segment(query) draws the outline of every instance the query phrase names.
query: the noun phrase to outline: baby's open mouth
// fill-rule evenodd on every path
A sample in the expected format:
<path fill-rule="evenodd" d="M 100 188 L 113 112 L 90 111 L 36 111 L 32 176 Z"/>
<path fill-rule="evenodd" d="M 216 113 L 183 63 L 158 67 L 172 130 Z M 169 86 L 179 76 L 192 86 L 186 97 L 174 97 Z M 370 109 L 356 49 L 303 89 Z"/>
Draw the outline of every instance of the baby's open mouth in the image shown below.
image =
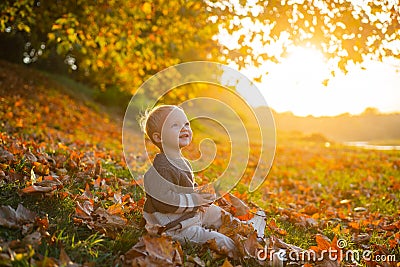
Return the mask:
<path fill-rule="evenodd" d="M 189 136 L 190 135 L 186 133 L 181 135 L 180 134 L 179 138 L 188 138 Z"/>

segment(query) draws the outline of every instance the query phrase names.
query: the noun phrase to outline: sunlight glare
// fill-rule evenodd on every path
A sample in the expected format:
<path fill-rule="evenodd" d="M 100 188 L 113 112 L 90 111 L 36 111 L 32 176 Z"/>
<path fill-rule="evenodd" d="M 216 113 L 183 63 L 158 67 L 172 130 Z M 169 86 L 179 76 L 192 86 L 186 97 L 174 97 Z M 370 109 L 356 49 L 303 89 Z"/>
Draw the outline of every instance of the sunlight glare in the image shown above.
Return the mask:
<path fill-rule="evenodd" d="M 265 91 L 268 103 L 279 112 L 287 111 L 291 111 L 298 115 L 305 116 L 311 114 L 310 110 L 319 110 L 327 112 L 321 102 L 319 101 L 326 90 L 323 85 L 323 80 L 328 77 L 329 68 L 321 52 L 312 48 L 294 47 L 287 58 L 283 59 L 282 63 L 276 65 L 271 70 L 265 81 Z"/>
<path fill-rule="evenodd" d="M 311 48 L 296 47 L 290 53 L 280 64 L 269 65 L 269 74 L 264 77 L 260 86 L 268 104 L 279 113 L 289 111 L 299 116 L 334 116 L 345 113 L 358 114 L 362 112 L 368 107 L 374 107 L 383 112 L 395 112 L 400 110 L 400 91 L 398 87 L 400 80 L 400 75 L 393 66 L 384 62 L 368 61 L 364 62 L 365 71 L 358 67 L 351 68 L 347 74 L 339 73 L 334 77 L 329 76 L 330 68 L 322 53 L 315 49 Z M 323 86 L 323 80 L 330 78 L 328 86 Z"/>

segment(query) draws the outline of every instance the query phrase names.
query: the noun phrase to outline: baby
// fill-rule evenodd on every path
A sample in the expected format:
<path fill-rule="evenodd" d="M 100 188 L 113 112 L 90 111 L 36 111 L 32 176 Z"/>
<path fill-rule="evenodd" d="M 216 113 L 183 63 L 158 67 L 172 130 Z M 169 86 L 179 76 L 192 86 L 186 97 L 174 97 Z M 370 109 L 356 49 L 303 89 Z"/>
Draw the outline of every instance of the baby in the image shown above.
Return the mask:
<path fill-rule="evenodd" d="M 161 226 L 159 233 L 164 232 L 172 238 L 181 242 L 189 241 L 198 244 L 205 244 L 208 240 L 215 239 L 217 245 L 221 251 L 225 251 L 231 258 L 237 254 L 234 242 L 231 238 L 211 229 L 218 229 L 222 224 L 222 213 L 231 215 L 219 207 L 211 203 L 215 200 L 215 194 L 196 192 L 192 169 L 189 163 L 181 154 L 181 148 L 189 145 L 192 140 L 192 131 L 188 120 L 182 108 L 172 105 L 162 105 L 154 108 L 142 119 L 142 125 L 145 133 L 152 143 L 158 147 L 160 151 L 155 157 L 152 165 L 144 176 L 144 184 L 146 195 L 146 200 L 143 213 L 146 221 L 146 227 Z M 233 216 L 231 220 L 237 220 Z"/>

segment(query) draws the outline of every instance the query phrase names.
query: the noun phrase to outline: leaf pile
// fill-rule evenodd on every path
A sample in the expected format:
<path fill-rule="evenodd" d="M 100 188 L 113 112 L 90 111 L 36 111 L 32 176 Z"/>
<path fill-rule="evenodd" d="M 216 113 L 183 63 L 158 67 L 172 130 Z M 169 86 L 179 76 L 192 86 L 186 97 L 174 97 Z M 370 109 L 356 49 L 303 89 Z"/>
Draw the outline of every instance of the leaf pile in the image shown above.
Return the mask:
<path fill-rule="evenodd" d="M 8 266 L 15 262 L 27 262 L 33 264 L 54 262 L 54 266 L 60 266 L 70 261 L 67 256 L 82 240 L 75 243 L 76 227 L 88 227 L 89 233 L 100 233 L 109 238 L 115 238 L 124 229 L 138 228 L 137 224 L 139 220 L 144 199 L 141 191 L 129 174 L 122 159 L 119 126 L 104 113 L 92 111 L 92 104 L 77 100 L 65 94 L 65 89 L 36 71 L 32 71 L 4 62 L 0 62 L 0 191 L 1 203 L 10 203 L 0 207 L 0 250 L 1 254 L 0 265 Z M 46 202 L 67 206 L 64 212 L 58 207 L 47 206 Z M 65 245 L 66 231 L 72 238 Z M 66 228 L 60 229 L 57 224 L 62 221 Z M 44 256 L 43 249 L 47 250 L 52 255 Z M 93 257 L 97 252 L 93 251 Z"/>
<path fill-rule="evenodd" d="M 394 254 L 396 261 L 386 259 L 385 266 L 394 266 L 400 258 L 400 189 L 399 151 L 378 151 L 350 148 L 333 143 L 328 146 L 324 143 L 313 143 L 305 140 L 305 136 L 299 135 L 291 137 L 292 142 L 281 140 L 277 150 L 274 164 L 270 173 L 259 193 L 249 197 L 265 209 L 276 221 L 270 221 L 268 229 L 270 233 L 278 235 L 288 242 L 296 244 L 304 248 L 314 248 L 318 251 L 327 247 L 319 237 L 319 233 L 328 236 L 332 240 L 342 239 L 346 241 L 346 246 L 342 249 L 344 254 L 348 251 L 372 251 L 376 255 L 387 256 Z M 377 261 L 360 259 L 359 263 L 374 265 Z M 347 259 L 343 259 L 342 265 L 351 264 Z"/>

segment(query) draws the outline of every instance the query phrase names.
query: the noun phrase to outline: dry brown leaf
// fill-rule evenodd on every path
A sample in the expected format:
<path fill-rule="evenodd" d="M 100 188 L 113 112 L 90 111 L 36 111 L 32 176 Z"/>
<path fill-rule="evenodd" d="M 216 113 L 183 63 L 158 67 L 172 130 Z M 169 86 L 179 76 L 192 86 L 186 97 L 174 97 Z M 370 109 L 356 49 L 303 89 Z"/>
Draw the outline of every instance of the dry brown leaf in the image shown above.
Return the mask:
<path fill-rule="evenodd" d="M 49 166 L 47 165 L 45 165 L 39 162 L 34 162 L 33 165 L 35 168 L 36 173 L 38 173 L 40 175 L 48 175 L 49 173 Z"/>
<path fill-rule="evenodd" d="M 22 239 L 22 243 L 26 245 L 29 245 L 36 249 L 41 244 L 42 234 L 41 236 L 40 232 L 35 232 L 26 236 Z"/>
<path fill-rule="evenodd" d="M 124 256 L 124 264 L 131 266 L 175 266 L 183 264 L 183 253 L 179 242 L 173 241 L 171 237 L 167 236 L 156 237 L 148 235 L 144 235 L 146 236 L 142 236 L 138 243 L 129 250 Z"/>
<path fill-rule="evenodd" d="M 217 244 L 215 239 L 214 238 L 209 240 L 205 243 L 204 242 L 204 246 L 212 250 L 218 254 L 223 255 L 228 255 L 229 253 L 228 249 L 225 247 L 219 247 Z"/>
<path fill-rule="evenodd" d="M 314 205 L 316 204 L 311 203 L 309 204 L 303 208 L 298 211 L 301 213 L 303 213 L 308 215 L 312 215 L 319 212 L 319 209 Z"/>
<path fill-rule="evenodd" d="M 352 241 L 357 244 L 365 243 L 369 241 L 371 238 L 371 236 L 369 234 L 365 233 L 364 234 L 360 234 L 356 235 L 354 234 L 352 237 Z"/>
<path fill-rule="evenodd" d="M 39 228 L 43 230 L 47 230 L 49 227 L 49 222 L 48 217 L 41 218 L 37 217 L 36 216 L 35 222 L 35 226 L 36 224 Z"/>
<path fill-rule="evenodd" d="M 280 235 L 287 235 L 287 231 L 284 229 L 278 227 L 276 223 L 275 219 L 272 219 L 267 225 L 268 227 L 271 231 Z"/>
<path fill-rule="evenodd" d="M 187 257 L 187 261 L 190 262 L 194 263 L 197 265 L 195 266 L 205 267 L 206 265 L 206 264 L 200 257 L 196 255 L 197 256 L 188 255 Z"/>
<path fill-rule="evenodd" d="M 35 219 L 36 215 L 37 214 L 33 212 L 24 207 L 22 204 L 19 204 L 17 208 L 16 213 L 17 217 L 20 222 L 33 222 Z"/>
<path fill-rule="evenodd" d="M 72 261 L 68 255 L 63 247 L 61 247 L 60 252 L 59 260 L 59 264 L 60 266 L 73 267 L 77 267 L 82 266 L 82 265 L 72 262 Z"/>
<path fill-rule="evenodd" d="M 31 163 L 33 163 L 37 161 L 38 160 L 36 156 L 30 151 L 29 151 L 25 153 L 24 157 Z"/>
<path fill-rule="evenodd" d="M 139 257 L 149 255 L 146 253 L 145 246 L 145 245 L 143 241 L 143 238 L 140 238 L 138 242 L 130 249 L 123 255 L 123 261 L 126 263 L 128 263 L 134 259 Z"/>
<path fill-rule="evenodd" d="M 249 236 L 243 243 L 244 252 L 247 254 L 244 256 L 249 256 L 253 258 L 256 258 L 257 256 L 257 252 L 262 249 L 263 249 L 263 246 L 258 242 L 257 237 L 257 233 L 254 232 L 254 233 Z"/>
<path fill-rule="evenodd" d="M 244 236 L 248 236 L 254 232 L 255 232 L 254 228 L 250 225 L 241 222 L 237 220 L 231 220 L 231 216 L 228 214 L 222 213 L 221 217 L 222 223 L 222 224 L 218 230 L 218 232 L 219 232 L 227 236 L 232 238 L 234 236 L 238 234 Z"/>
<path fill-rule="evenodd" d="M 108 211 L 100 207 L 93 212 L 92 217 L 95 217 L 99 223 L 103 223 L 113 228 L 121 228 L 125 226 L 127 222 L 127 220 L 121 215 L 110 214 Z"/>
<path fill-rule="evenodd" d="M 235 209 L 235 211 L 236 211 L 234 215 L 237 216 L 243 216 L 249 214 L 250 210 L 250 208 L 240 199 L 232 194 L 229 193 L 229 199 L 232 205 Z"/>
<path fill-rule="evenodd" d="M 331 246 L 331 240 L 327 237 L 323 235 L 319 234 L 316 235 L 316 239 L 317 245 L 319 250 L 329 250 L 329 249 Z"/>
<path fill-rule="evenodd" d="M 145 227 L 145 228 L 148 234 L 150 235 L 154 235 L 154 236 L 158 235 L 160 230 L 165 227 L 162 226 L 157 224 L 147 224 L 146 222 Z"/>
<path fill-rule="evenodd" d="M 82 204 L 77 201 L 76 204 L 75 212 L 75 216 L 79 217 L 80 218 L 89 219 L 91 218 L 91 214 L 93 211 L 93 205 L 91 201 L 87 200 L 82 203 Z"/>
<path fill-rule="evenodd" d="M 342 259 L 341 256 L 342 254 L 340 253 L 341 249 L 338 247 L 337 243 L 337 239 L 336 235 L 332 241 L 327 237 L 321 234 L 317 234 L 316 237 L 317 246 L 312 246 L 310 249 L 314 250 L 317 254 L 317 259 L 323 259 L 321 260 L 317 261 L 315 266 L 321 266 L 335 267 L 339 266 L 340 263 Z M 333 254 L 334 258 L 334 260 L 330 259 L 330 258 Z M 330 253 L 323 253 L 327 251 L 330 251 Z"/>
<path fill-rule="evenodd" d="M 152 258 L 159 258 L 164 262 L 168 264 L 182 264 L 183 255 L 180 255 L 180 251 L 176 249 L 178 244 L 168 237 L 164 236 L 158 237 L 152 237 L 147 235 L 143 237 L 146 250 Z"/>
<path fill-rule="evenodd" d="M 118 204 L 114 204 L 108 207 L 107 211 L 109 212 L 107 213 L 114 214 L 123 214 L 123 205 L 120 203 L 116 203 Z"/>
<path fill-rule="evenodd" d="M 16 210 L 9 206 L 1 206 L 0 209 L 0 226 L 2 226 L 10 228 L 21 228 L 24 224 L 29 223 L 33 223 L 35 220 L 36 214 L 33 212 L 27 209 L 21 204 L 19 204 Z"/>
<path fill-rule="evenodd" d="M 297 265 L 305 263 L 305 259 L 303 258 L 296 259 L 292 259 L 289 262 L 290 258 L 289 259 L 288 255 L 299 255 L 300 258 L 305 253 L 307 252 L 299 247 L 284 242 L 280 239 L 274 236 L 270 236 L 266 241 L 268 245 L 268 249 L 267 258 L 272 261 L 272 266 L 283 266 L 283 261 L 282 257 L 286 257 L 287 260 L 285 264 L 294 263 L 296 267 Z M 271 253 L 269 252 L 275 252 L 273 253 L 269 254 Z M 272 258 L 269 257 L 272 256 Z"/>
<path fill-rule="evenodd" d="M 42 186 L 32 185 L 30 186 L 25 188 L 20 191 L 24 194 L 38 194 L 48 193 L 53 191 L 57 189 L 57 187 L 55 186 Z"/>
<path fill-rule="evenodd" d="M 229 262 L 230 261 L 226 258 L 222 266 L 220 267 L 233 267 L 233 265 Z"/>
<path fill-rule="evenodd" d="M 400 230 L 400 220 L 398 221 L 397 221 L 391 224 L 387 225 L 385 225 L 381 226 L 382 229 L 388 231 Z"/>
<path fill-rule="evenodd" d="M 6 162 L 13 161 L 14 159 L 14 155 L 8 151 L 6 150 L 0 149 L 0 162 Z"/>
<path fill-rule="evenodd" d="M 35 183 L 35 185 L 40 186 L 47 187 L 51 187 L 56 186 L 57 188 L 61 188 L 63 186 L 62 182 L 55 177 L 51 176 L 44 176 L 42 180 L 42 181 Z"/>
<path fill-rule="evenodd" d="M 19 226 L 18 222 L 17 221 L 17 217 L 15 211 L 12 207 L 8 206 L 3 206 L 1 207 L 0 208 L 0 226 L 3 226 L 9 228 L 18 228 Z"/>
<path fill-rule="evenodd" d="M 93 211 L 93 205 L 91 200 L 85 200 L 82 205 L 77 201 L 75 212 L 75 222 L 79 224 L 85 224 L 88 228 L 97 230 L 101 233 L 105 234 L 110 237 L 116 237 L 121 230 L 127 226 L 127 219 L 122 216 L 124 215 L 116 214 L 111 214 L 106 210 L 100 207 Z"/>

